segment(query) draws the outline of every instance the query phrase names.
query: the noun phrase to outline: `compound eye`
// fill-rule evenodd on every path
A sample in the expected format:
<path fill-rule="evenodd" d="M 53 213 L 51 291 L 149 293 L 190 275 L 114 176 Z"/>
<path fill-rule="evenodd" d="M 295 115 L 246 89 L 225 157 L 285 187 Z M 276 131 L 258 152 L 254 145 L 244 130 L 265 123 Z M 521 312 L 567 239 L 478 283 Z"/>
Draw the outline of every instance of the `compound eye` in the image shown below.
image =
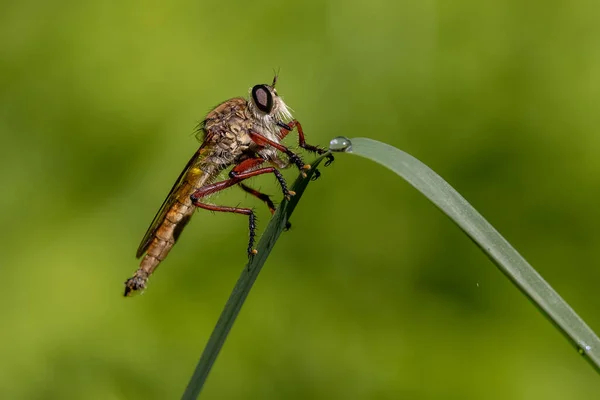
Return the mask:
<path fill-rule="evenodd" d="M 259 110 L 267 114 L 271 112 L 273 105 L 273 101 L 272 96 L 268 88 L 264 85 L 255 85 L 252 90 L 252 97 L 253 101 Z"/>

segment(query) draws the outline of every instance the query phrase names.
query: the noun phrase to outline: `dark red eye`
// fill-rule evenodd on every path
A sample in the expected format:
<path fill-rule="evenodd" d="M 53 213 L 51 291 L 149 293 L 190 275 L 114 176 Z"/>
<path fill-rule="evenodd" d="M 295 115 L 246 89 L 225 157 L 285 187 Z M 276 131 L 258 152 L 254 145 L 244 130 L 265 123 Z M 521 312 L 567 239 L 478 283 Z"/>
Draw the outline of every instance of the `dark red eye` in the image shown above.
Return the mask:
<path fill-rule="evenodd" d="M 272 109 L 273 105 L 273 101 L 272 96 L 268 88 L 264 85 L 255 85 L 252 90 L 252 97 L 254 102 L 258 108 L 260 110 L 266 113 L 270 113 Z"/>

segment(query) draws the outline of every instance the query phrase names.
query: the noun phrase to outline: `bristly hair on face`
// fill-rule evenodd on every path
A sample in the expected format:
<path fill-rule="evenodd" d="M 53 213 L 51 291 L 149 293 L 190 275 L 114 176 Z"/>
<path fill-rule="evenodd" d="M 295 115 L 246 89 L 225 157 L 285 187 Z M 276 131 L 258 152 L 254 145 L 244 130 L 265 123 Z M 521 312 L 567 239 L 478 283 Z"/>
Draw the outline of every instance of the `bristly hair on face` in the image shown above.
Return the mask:
<path fill-rule="evenodd" d="M 274 76 L 273 81 L 271 86 L 276 95 L 275 97 L 279 100 L 280 105 L 279 109 L 275 115 L 278 120 L 282 122 L 290 122 L 293 118 L 292 113 L 293 109 L 286 104 L 283 100 L 284 99 L 275 93 L 277 93 L 275 89 L 276 83 L 277 83 L 280 71 L 280 67 L 275 71 L 274 69 Z"/>

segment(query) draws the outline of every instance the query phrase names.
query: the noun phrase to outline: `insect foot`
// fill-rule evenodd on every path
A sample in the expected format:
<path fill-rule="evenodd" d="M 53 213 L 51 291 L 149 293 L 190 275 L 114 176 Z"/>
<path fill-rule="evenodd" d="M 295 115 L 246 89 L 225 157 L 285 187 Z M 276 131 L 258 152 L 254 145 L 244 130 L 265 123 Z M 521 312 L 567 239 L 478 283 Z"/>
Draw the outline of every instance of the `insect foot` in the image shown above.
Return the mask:
<path fill-rule="evenodd" d="M 297 192 L 291 191 L 288 190 L 285 196 L 284 196 L 287 201 L 290 201 L 292 196 L 295 196 Z"/>
<path fill-rule="evenodd" d="M 315 168 L 313 176 L 311 177 L 311 181 L 314 181 L 320 178 L 321 174 L 319 170 Z"/>
<path fill-rule="evenodd" d="M 327 160 L 324 164 L 325 167 L 327 167 L 333 163 L 335 159 L 333 155 L 331 154 L 329 154 L 326 156 Z"/>

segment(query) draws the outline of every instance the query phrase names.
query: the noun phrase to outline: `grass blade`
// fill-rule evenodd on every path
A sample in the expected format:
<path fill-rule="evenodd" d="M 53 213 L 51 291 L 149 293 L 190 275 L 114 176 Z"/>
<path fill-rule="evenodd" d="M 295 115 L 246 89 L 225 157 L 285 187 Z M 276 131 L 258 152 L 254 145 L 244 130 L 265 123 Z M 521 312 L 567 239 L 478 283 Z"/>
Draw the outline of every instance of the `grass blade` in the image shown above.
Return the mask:
<path fill-rule="evenodd" d="M 578 351 L 600 373 L 600 340 L 596 335 L 576 313 L 504 238 L 453 188 L 430 168 L 409 154 L 386 144 L 366 138 L 355 138 L 346 143 L 346 152 L 367 158 L 388 168 L 406 180 L 439 208 L 465 232 L 506 276 L 510 279 L 563 334 Z M 335 139 L 340 142 L 341 138 Z"/>
<path fill-rule="evenodd" d="M 286 224 L 319 164 L 327 155 L 322 155 L 311 164 L 313 168 L 307 171 L 307 178 L 299 176 L 291 188 L 297 194 L 288 201 L 284 199 L 271 219 L 260 240 L 257 247 L 258 252 L 246 266 L 243 270 L 222 312 L 183 395 L 181 400 L 196 400 L 215 361 L 239 312 L 267 258 L 281 233 L 284 231 Z"/>

